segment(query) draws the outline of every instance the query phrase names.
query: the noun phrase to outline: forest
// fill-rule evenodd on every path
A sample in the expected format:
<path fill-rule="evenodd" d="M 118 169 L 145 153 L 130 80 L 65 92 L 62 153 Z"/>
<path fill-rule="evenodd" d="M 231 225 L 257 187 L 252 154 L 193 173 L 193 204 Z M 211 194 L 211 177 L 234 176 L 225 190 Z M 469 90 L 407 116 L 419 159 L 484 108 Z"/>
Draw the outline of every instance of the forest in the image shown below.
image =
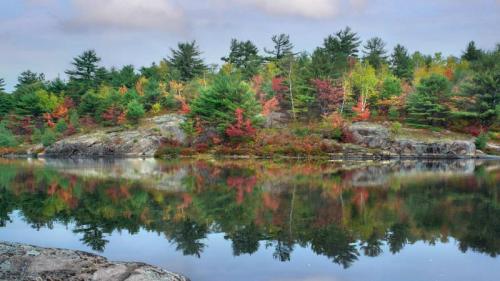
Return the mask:
<path fill-rule="evenodd" d="M 488 139 L 499 140 L 500 116 L 499 92 L 500 86 L 500 44 L 489 50 L 479 49 L 473 41 L 464 44 L 464 52 L 456 56 L 444 57 L 441 52 L 430 55 L 419 52 L 410 53 L 406 47 L 399 44 L 389 51 L 383 39 L 375 37 L 362 42 L 357 33 L 347 27 L 329 36 L 311 53 L 297 51 L 289 35 L 282 34 L 271 37 L 273 48 L 260 50 L 252 41 L 231 40 L 228 54 L 221 58 L 221 65 L 208 65 L 202 58 L 203 54 L 196 41 L 179 43 L 166 58 L 139 69 L 129 64 L 119 68 L 106 68 L 101 65 L 101 57 L 93 50 L 85 51 L 71 61 L 71 68 L 65 71 L 66 77 L 47 80 L 43 74 L 27 70 L 21 73 L 12 92 L 5 91 L 5 81 L 0 78 L 0 150 L 24 144 L 41 144 L 49 146 L 61 138 L 106 127 L 134 128 L 144 122 L 145 118 L 170 113 L 182 114 L 187 119 L 181 126 L 189 138 L 189 146 L 195 151 L 204 151 L 213 146 L 244 148 L 244 144 L 257 143 L 264 138 L 274 138 L 277 147 L 283 137 L 282 132 L 267 129 L 270 122 L 280 122 L 293 129 L 293 134 L 284 136 L 288 142 L 297 145 L 291 150 L 311 152 L 318 148 L 314 139 L 308 140 L 316 132 L 326 132 L 337 141 L 346 141 L 349 137 L 344 129 L 347 123 L 359 121 L 390 122 L 393 130 L 406 126 L 434 131 L 449 130 L 463 133 L 475 138 L 478 148 L 483 148 Z"/>

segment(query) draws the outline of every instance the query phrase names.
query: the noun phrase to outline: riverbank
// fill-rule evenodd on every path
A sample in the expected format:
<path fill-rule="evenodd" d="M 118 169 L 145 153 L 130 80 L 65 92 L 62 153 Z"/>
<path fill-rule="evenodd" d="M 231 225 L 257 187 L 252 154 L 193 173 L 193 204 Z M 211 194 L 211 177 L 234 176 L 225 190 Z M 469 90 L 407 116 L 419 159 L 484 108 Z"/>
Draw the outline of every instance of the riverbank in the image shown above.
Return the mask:
<path fill-rule="evenodd" d="M 103 281 L 107 280 L 128 281 L 188 281 L 189 279 L 178 274 L 166 271 L 160 268 L 141 263 L 129 262 L 110 262 L 106 258 L 85 252 L 51 248 L 44 248 L 23 244 L 0 242 L 0 280 L 17 280 L 21 281 L 44 280 L 60 281 L 87 280 Z"/>

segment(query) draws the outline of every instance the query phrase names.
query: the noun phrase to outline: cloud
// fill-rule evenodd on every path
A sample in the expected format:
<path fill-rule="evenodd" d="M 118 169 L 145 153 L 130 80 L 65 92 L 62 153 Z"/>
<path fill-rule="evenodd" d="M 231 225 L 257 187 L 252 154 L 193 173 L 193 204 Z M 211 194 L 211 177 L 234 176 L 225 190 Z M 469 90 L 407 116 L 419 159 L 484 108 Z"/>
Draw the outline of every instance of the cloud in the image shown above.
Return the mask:
<path fill-rule="evenodd" d="M 236 0 L 242 4 L 251 5 L 271 15 L 288 16 L 297 16 L 314 19 L 322 19 L 331 18 L 337 15 L 340 11 L 341 0 L 271 0 L 273 1 L 265 0 Z"/>
<path fill-rule="evenodd" d="M 102 29 L 109 29 L 144 30 L 146 29 L 168 31 L 181 31 L 185 26 L 184 10 L 172 0 L 108 0 L 104 1 L 100 0 L 71 0 L 72 8 L 74 9 L 75 15 L 70 19 L 64 21 L 64 27 L 72 31 L 77 30 Z"/>

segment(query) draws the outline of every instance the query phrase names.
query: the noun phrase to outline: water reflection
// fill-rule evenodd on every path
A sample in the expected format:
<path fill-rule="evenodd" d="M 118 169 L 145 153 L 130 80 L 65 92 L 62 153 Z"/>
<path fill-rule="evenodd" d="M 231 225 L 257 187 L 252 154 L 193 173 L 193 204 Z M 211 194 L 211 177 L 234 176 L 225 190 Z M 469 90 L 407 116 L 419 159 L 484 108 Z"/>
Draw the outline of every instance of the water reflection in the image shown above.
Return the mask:
<path fill-rule="evenodd" d="M 161 234 L 185 255 L 203 257 L 207 235 L 211 233 L 224 233 L 224 238 L 231 242 L 234 256 L 256 253 L 262 247 L 273 249 L 273 257 L 278 261 L 291 261 L 296 246 L 309 247 L 318 255 L 322 255 L 347 269 L 361 256 L 374 257 L 381 255 L 385 244 L 391 253 L 398 253 L 407 245 L 420 241 L 432 244 L 453 238 L 462 252 L 470 250 L 494 257 L 500 253 L 500 163 L 465 161 L 413 161 L 378 163 L 283 163 L 256 161 L 193 161 L 159 162 L 155 160 L 125 160 L 111 161 L 76 160 L 72 161 L 50 160 L 22 161 L 0 160 L 0 226 L 6 226 L 15 210 L 19 210 L 25 220 L 35 229 L 50 228 L 57 222 L 71 227 L 73 232 L 81 235 L 81 242 L 97 251 L 103 251 L 109 241 L 105 238 L 114 231 L 127 231 L 134 234 L 143 229 Z"/>

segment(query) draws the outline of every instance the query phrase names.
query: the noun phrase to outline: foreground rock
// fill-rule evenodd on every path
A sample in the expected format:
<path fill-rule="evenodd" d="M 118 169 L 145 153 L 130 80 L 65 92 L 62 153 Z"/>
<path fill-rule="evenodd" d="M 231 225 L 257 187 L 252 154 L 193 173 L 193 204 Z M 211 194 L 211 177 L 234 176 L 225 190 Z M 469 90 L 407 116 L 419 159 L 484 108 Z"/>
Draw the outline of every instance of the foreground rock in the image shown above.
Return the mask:
<path fill-rule="evenodd" d="M 401 139 L 392 139 L 388 129 L 381 125 L 365 122 L 359 122 L 351 125 L 348 129 L 352 136 L 353 143 L 364 147 L 382 149 L 381 156 L 388 158 L 414 158 L 437 159 L 450 159 L 471 158 L 476 157 L 476 148 L 474 142 L 461 140 L 453 141 L 421 141 Z"/>
<path fill-rule="evenodd" d="M 99 132 L 71 137 L 60 140 L 45 150 L 45 156 L 54 157 L 73 157 L 77 158 L 86 157 L 153 157 L 164 139 L 169 139 L 181 143 L 185 142 L 186 137 L 180 126 L 184 119 L 182 116 L 175 114 L 161 116 L 147 120 L 147 126 L 134 130 L 107 132 Z"/>
<path fill-rule="evenodd" d="M 140 263 L 109 262 L 105 258 L 84 252 L 58 249 L 44 248 L 20 244 L 8 243 L 0 243 L 0 280 L 9 280 L 32 281 L 42 280 L 63 281 L 84 281 L 88 280 L 99 281 L 109 280 L 124 281 L 188 281 L 188 279 L 180 275 L 155 267 Z"/>

